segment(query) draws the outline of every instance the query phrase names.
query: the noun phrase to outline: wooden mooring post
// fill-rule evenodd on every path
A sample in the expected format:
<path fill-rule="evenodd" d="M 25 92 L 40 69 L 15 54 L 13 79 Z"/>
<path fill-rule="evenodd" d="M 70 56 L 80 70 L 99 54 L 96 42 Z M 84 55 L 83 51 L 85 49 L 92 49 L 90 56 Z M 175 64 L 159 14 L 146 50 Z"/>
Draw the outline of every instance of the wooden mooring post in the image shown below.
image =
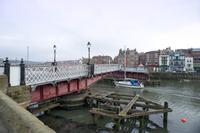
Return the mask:
<path fill-rule="evenodd" d="M 116 131 L 120 130 L 121 120 L 122 119 L 114 119 L 115 123 L 114 130 Z"/>
<path fill-rule="evenodd" d="M 142 117 L 139 117 L 139 133 L 144 133 L 145 132 L 144 127 L 145 127 L 145 123 L 144 116 L 140 116 Z"/>
<path fill-rule="evenodd" d="M 96 119 L 95 114 L 91 114 L 92 116 L 92 120 L 93 124 L 96 124 Z"/>
<path fill-rule="evenodd" d="M 168 117 L 168 112 L 164 112 L 163 115 L 163 128 L 167 129 L 167 125 L 168 121 L 167 123 Z M 164 109 L 167 109 L 168 107 L 168 103 L 166 102 L 164 102 Z"/>

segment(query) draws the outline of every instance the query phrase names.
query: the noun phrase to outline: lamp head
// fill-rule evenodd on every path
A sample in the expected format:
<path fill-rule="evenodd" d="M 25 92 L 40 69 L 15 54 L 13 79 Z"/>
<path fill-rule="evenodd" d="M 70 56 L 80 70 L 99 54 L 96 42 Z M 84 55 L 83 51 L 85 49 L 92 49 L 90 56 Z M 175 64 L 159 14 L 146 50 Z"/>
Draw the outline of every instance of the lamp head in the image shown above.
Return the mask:
<path fill-rule="evenodd" d="M 53 47 L 54 51 L 56 49 L 56 45 L 54 45 Z"/>
<path fill-rule="evenodd" d="M 91 43 L 89 41 L 87 44 L 88 49 L 89 48 L 91 47 Z"/>

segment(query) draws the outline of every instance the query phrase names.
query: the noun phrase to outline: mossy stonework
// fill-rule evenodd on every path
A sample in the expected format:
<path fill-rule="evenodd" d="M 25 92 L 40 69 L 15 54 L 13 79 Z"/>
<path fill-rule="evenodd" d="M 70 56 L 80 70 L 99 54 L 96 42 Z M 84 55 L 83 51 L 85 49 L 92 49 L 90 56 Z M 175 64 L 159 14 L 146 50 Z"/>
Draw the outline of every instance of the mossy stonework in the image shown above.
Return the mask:
<path fill-rule="evenodd" d="M 0 75 L 0 91 L 4 92 L 2 93 L 7 93 L 8 83 L 8 79 L 6 75 Z"/>
<path fill-rule="evenodd" d="M 8 87 L 7 94 L 9 96 L 18 103 L 31 102 L 31 95 L 30 91 L 31 87 L 29 86 L 15 86 L 11 87 Z"/>
<path fill-rule="evenodd" d="M 34 116 L 29 112 L 23 108 L 21 107 L 14 101 L 9 97 L 0 91 L 0 113 L 1 119 L 9 130 L 8 132 L 11 133 L 55 133 L 55 131 L 54 131 L 47 126 L 44 125 L 39 119 Z"/>

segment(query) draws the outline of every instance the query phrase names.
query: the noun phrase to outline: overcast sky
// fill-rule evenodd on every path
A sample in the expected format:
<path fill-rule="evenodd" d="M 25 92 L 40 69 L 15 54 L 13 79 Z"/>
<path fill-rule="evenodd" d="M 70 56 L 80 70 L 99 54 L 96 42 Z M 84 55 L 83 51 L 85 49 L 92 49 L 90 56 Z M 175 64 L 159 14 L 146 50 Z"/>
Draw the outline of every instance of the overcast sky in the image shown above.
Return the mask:
<path fill-rule="evenodd" d="M 0 57 L 2 58 L 7 57 L 15 59 L 24 58 L 26 59 L 27 47 L 28 45 L 30 50 L 29 60 L 48 61 L 53 60 L 53 45 L 57 45 L 57 60 L 63 60 L 78 59 L 82 57 L 87 57 L 87 42 L 90 41 L 92 45 L 91 51 L 91 55 L 109 55 L 113 56 L 117 55 L 119 48 L 123 48 L 125 46 L 131 49 L 135 48 L 140 52 L 161 49 L 171 46 L 172 49 L 183 48 L 200 47 L 200 0 L 0 0 Z"/>

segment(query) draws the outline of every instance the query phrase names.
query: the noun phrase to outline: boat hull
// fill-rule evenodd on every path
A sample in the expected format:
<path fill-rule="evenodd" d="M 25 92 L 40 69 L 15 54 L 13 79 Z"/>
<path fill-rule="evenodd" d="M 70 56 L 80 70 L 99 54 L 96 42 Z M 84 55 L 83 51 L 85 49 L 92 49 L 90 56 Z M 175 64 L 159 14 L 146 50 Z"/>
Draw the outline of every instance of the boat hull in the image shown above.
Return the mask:
<path fill-rule="evenodd" d="M 115 86 L 119 87 L 123 87 L 132 88 L 140 89 L 144 88 L 144 85 L 141 83 L 140 85 L 136 86 L 133 85 L 128 82 L 124 81 L 114 81 Z"/>

